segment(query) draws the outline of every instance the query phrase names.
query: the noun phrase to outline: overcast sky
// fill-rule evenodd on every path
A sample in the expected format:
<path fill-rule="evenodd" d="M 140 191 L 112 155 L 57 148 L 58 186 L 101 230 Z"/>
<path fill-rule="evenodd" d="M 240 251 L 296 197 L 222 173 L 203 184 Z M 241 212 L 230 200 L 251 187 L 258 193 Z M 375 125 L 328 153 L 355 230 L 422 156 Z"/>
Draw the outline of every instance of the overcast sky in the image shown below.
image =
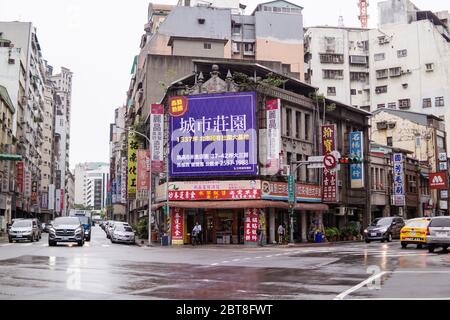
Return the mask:
<path fill-rule="evenodd" d="M 76 163 L 85 162 L 109 161 L 109 125 L 114 119 L 114 109 L 125 103 L 125 94 L 128 87 L 133 58 L 139 51 L 140 38 L 143 33 L 143 27 L 146 22 L 148 0 L 0 0 L 0 21 L 32 21 L 37 28 L 38 35 L 44 58 L 58 70 L 60 66 L 68 67 L 74 72 L 72 102 L 70 166 L 73 169 Z M 339 16 L 343 16 L 345 26 L 359 26 L 357 0 L 290 0 L 303 7 L 304 26 L 325 25 L 337 25 Z M 438 0 L 414 0 L 418 8 L 436 11 L 450 9 L 448 1 Z M 375 27 L 377 23 L 377 1 L 371 0 L 369 27 Z M 256 0 L 241 0 L 248 6 L 245 14 L 250 14 L 258 3 L 265 2 Z M 154 3 L 177 4 L 178 0 L 155 0 Z"/>

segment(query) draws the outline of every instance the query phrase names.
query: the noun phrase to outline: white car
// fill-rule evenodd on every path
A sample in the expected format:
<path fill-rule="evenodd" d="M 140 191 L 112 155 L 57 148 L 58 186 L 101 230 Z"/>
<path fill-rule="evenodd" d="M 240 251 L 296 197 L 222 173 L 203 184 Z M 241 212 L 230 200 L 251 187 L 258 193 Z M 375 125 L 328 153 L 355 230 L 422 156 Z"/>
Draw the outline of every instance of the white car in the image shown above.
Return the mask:
<path fill-rule="evenodd" d="M 135 242 L 135 234 L 131 227 L 127 224 L 123 223 L 116 223 L 114 226 L 113 230 L 111 231 L 110 238 L 112 243 L 118 243 L 120 242 L 125 243 L 129 243 L 134 244 Z"/>

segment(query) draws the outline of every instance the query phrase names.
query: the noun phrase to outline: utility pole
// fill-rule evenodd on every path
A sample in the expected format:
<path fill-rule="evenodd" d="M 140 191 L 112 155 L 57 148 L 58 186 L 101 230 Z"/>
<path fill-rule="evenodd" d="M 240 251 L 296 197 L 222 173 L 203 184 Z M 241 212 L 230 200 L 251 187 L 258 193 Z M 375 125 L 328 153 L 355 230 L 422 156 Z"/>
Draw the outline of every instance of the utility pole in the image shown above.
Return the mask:
<path fill-rule="evenodd" d="M 302 166 L 312 164 L 308 161 L 291 161 L 290 165 L 290 169 L 288 183 L 289 206 L 290 226 L 290 242 L 294 244 L 294 216 L 296 204 L 296 181 L 297 183 L 296 174 L 297 170 Z"/>

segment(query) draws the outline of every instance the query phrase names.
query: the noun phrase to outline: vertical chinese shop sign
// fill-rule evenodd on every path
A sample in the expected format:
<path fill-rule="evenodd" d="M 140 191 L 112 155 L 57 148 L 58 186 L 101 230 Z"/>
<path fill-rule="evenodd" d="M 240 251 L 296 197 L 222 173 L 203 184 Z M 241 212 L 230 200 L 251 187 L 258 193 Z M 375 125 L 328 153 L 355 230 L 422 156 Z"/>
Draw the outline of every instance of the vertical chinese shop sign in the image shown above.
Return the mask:
<path fill-rule="evenodd" d="M 24 163 L 22 162 L 17 162 L 16 165 L 16 173 L 17 181 L 18 193 L 21 194 L 23 193 L 24 179 Z"/>
<path fill-rule="evenodd" d="M 244 236 L 245 244 L 256 244 L 258 240 L 257 230 L 258 228 L 258 209 L 246 209 L 245 212 L 245 221 Z"/>
<path fill-rule="evenodd" d="M 322 189 L 323 187 L 323 202 L 332 203 L 338 202 L 338 194 L 337 173 L 336 171 L 332 171 L 325 168 L 323 170 Z M 321 138 L 323 150 L 323 155 L 325 156 L 330 154 L 334 151 L 336 151 L 336 125 L 326 125 L 322 126 L 321 133 Z"/>
<path fill-rule="evenodd" d="M 136 195 L 137 179 L 137 157 L 138 143 L 134 133 L 129 133 L 128 142 L 128 195 L 129 199 L 135 199 Z"/>
<path fill-rule="evenodd" d="M 152 172 L 157 173 L 162 173 L 164 170 L 164 156 L 163 152 L 164 134 L 164 106 L 159 104 L 152 104 L 151 107 L 150 124 L 151 122 L 151 160 Z"/>
<path fill-rule="evenodd" d="M 363 151 L 364 144 L 363 143 L 363 132 L 351 132 L 350 135 L 350 158 L 359 158 L 360 160 L 364 160 Z M 350 169 L 351 184 L 351 188 L 364 188 L 364 164 L 351 164 Z"/>
<path fill-rule="evenodd" d="M 150 154 L 149 150 L 144 150 L 140 149 L 137 153 L 137 164 L 138 162 L 137 171 L 137 199 L 142 200 L 148 199 L 149 185 L 149 173 L 147 163 L 148 158 L 149 160 Z"/>
<path fill-rule="evenodd" d="M 184 243 L 184 209 L 178 208 L 174 207 L 176 208 L 171 208 L 171 215 L 172 227 L 171 225 L 172 233 L 172 245 L 183 245 Z"/>
<path fill-rule="evenodd" d="M 281 149 L 281 101 L 279 98 L 274 100 L 270 100 L 266 102 L 266 110 L 267 141 L 267 159 L 270 166 L 268 170 L 270 174 L 276 174 L 279 169 L 279 161 Z"/>
<path fill-rule="evenodd" d="M 393 155 L 393 164 L 394 168 L 393 173 L 394 177 L 393 204 L 395 206 L 405 206 L 406 202 L 405 191 L 405 187 L 404 164 L 404 159 L 403 154 L 397 154 L 397 153 Z"/>

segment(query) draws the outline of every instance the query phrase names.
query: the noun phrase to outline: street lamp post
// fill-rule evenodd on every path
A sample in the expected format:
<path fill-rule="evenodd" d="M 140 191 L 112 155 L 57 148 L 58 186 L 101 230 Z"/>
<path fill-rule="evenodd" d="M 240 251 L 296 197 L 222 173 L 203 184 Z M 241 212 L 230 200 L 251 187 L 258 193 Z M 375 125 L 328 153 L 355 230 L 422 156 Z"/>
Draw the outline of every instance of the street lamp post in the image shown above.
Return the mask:
<path fill-rule="evenodd" d="M 151 208 L 152 204 L 152 176 L 151 155 L 151 142 L 150 138 L 141 133 L 131 129 L 123 128 L 115 126 L 118 130 L 119 129 L 133 133 L 142 137 L 145 138 L 148 143 L 149 151 L 150 149 L 149 170 L 149 184 L 148 205 L 148 215 L 149 213 L 148 222 L 148 246 L 152 246 L 151 236 L 152 230 L 152 220 L 151 222 L 152 212 Z"/>
<path fill-rule="evenodd" d="M 299 168 L 304 165 L 308 165 L 311 163 L 308 161 L 291 161 L 290 166 L 290 175 L 293 176 L 294 182 L 294 196 L 296 190 L 295 186 L 295 182 L 298 180 L 294 177 L 296 177 L 296 173 Z M 296 203 L 296 199 L 295 198 L 293 209 L 290 209 L 290 242 L 293 243 L 294 241 L 294 233 L 293 229 L 294 223 L 294 215 Z M 293 165 L 297 165 L 294 168 Z"/>

